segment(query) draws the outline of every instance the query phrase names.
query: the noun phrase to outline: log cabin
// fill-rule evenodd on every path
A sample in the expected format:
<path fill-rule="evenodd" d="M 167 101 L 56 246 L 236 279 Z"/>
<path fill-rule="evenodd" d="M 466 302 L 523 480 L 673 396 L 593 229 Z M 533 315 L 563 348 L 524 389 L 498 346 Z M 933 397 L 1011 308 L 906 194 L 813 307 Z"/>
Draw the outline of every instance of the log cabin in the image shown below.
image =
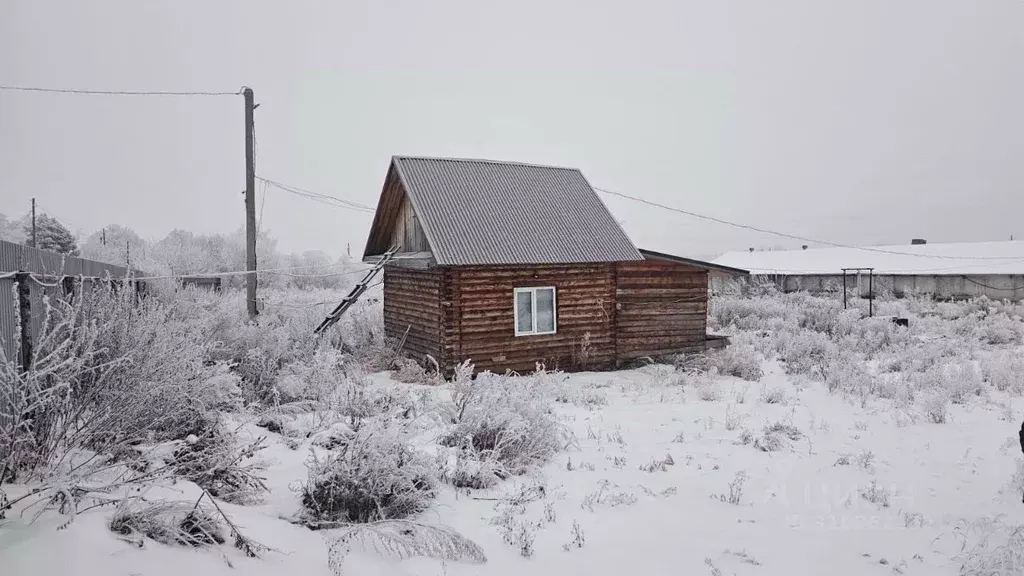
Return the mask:
<path fill-rule="evenodd" d="M 396 252 L 384 268 L 384 321 L 387 336 L 403 341 L 403 353 L 424 363 L 430 355 L 446 374 L 466 359 L 478 370 L 532 372 L 538 364 L 560 370 L 595 370 L 615 368 L 643 358 L 658 358 L 705 351 L 709 275 L 743 275 L 744 271 L 700 261 L 636 248 L 579 169 L 497 161 L 395 156 L 389 165 L 363 257 L 364 263 L 378 262 L 389 249 Z"/>

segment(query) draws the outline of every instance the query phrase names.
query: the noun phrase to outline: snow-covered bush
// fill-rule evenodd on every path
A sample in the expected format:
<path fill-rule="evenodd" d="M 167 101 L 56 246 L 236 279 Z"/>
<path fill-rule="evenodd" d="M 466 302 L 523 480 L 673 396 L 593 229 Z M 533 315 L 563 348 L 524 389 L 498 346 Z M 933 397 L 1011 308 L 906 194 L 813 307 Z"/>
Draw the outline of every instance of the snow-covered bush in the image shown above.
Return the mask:
<path fill-rule="evenodd" d="M 947 422 L 949 417 L 948 413 L 949 399 L 945 391 L 940 390 L 933 392 L 926 397 L 923 402 L 922 409 L 929 422 L 937 424 L 942 424 Z"/>
<path fill-rule="evenodd" d="M 435 495 L 436 476 L 428 458 L 414 449 L 409 443 L 408 435 L 397 425 L 378 418 L 367 422 L 348 443 L 335 452 L 323 458 L 312 456 L 307 465 L 310 477 L 302 489 L 302 502 L 310 527 L 328 527 L 343 523 L 364 523 L 382 520 L 407 518 L 425 510 Z"/>
<path fill-rule="evenodd" d="M 127 499 L 122 501 L 108 523 L 108 528 L 123 539 L 130 541 L 139 546 L 143 545 L 142 538 L 148 538 L 162 544 L 197 547 L 221 544 L 226 541 L 221 524 L 202 509 L 190 503 L 178 502 L 160 502 L 146 503 Z"/>
<path fill-rule="evenodd" d="M 734 338 L 730 346 L 708 354 L 711 366 L 717 367 L 719 374 L 736 377 L 750 381 L 758 381 L 764 374 L 761 366 L 762 358 L 753 345 L 751 336 L 744 334 Z"/>
<path fill-rule="evenodd" d="M 831 356 L 823 365 L 822 375 L 829 391 L 833 393 L 858 394 L 865 390 L 871 390 L 873 383 L 873 379 L 863 363 L 848 353 L 839 353 Z"/>
<path fill-rule="evenodd" d="M 790 401 L 784 388 L 780 387 L 768 388 L 766 384 L 762 390 L 759 400 L 761 403 L 770 404 L 786 405 Z"/>
<path fill-rule="evenodd" d="M 891 501 L 892 491 L 888 488 L 880 487 L 876 480 L 872 480 L 871 484 L 859 491 L 860 494 L 863 499 L 874 504 L 880 508 L 889 508 Z"/>
<path fill-rule="evenodd" d="M 1003 314 L 992 314 L 980 321 L 974 331 L 977 337 L 986 343 L 994 345 L 1019 344 L 1024 336 L 1024 324 L 1018 319 L 1013 319 Z"/>
<path fill-rule="evenodd" d="M 776 344 L 780 359 L 784 362 L 786 371 L 791 374 L 819 375 L 823 367 L 835 353 L 836 347 L 825 333 L 804 330 L 799 332 L 785 333 L 778 336 Z"/>
<path fill-rule="evenodd" d="M 791 441 L 797 441 L 804 437 L 801 430 L 795 426 L 786 422 L 778 421 L 778 422 L 767 424 L 763 427 L 761 436 L 753 440 L 753 446 L 758 449 L 765 452 L 773 452 L 782 450 L 791 446 Z"/>
<path fill-rule="evenodd" d="M 980 363 L 983 376 L 987 382 L 1001 392 L 1009 391 L 1017 395 L 1024 394 L 1024 354 L 1018 351 L 1013 352 L 1001 351 L 981 359 Z"/>
<path fill-rule="evenodd" d="M 0 366 L 5 385 L 0 386 L 0 409 L 7 412 L 0 417 L 0 464 L 0 480 L 12 473 L 32 478 L 47 476 L 59 462 L 65 475 L 82 478 L 99 465 L 102 459 L 86 459 L 84 465 L 66 455 L 86 451 L 96 454 L 111 454 L 119 447 L 181 439 L 191 434 L 199 434 L 209 426 L 209 410 L 224 403 L 223 387 L 206 385 L 223 372 L 218 366 L 207 366 L 205 360 L 210 345 L 195 325 L 182 317 L 174 308 L 151 298 L 138 301 L 131 290 L 114 291 L 100 286 L 72 302 L 61 301 L 50 302 L 29 370 L 20 372 L 11 361 Z"/>
<path fill-rule="evenodd" d="M 259 473 L 266 468 L 264 463 L 253 460 L 257 453 L 265 448 L 262 437 L 244 446 L 238 446 L 236 438 L 224 424 L 217 422 L 200 436 L 189 436 L 174 453 L 172 466 L 175 474 L 188 479 L 207 491 L 210 495 L 231 503 L 243 504 L 256 503 L 268 489 Z"/>
<path fill-rule="evenodd" d="M 911 381 L 918 390 L 939 391 L 947 399 L 954 404 L 966 404 L 972 396 L 980 396 L 984 390 L 983 383 L 980 375 L 973 365 L 964 363 L 949 363 L 931 367 L 924 372 L 912 375 Z"/>
<path fill-rule="evenodd" d="M 995 517 L 987 517 L 971 522 L 964 521 L 956 528 L 955 532 L 960 542 L 961 551 L 955 559 L 960 565 L 958 574 L 965 576 L 998 576 L 1019 574 L 1024 562 L 1024 524 L 1008 522 L 1003 514 Z"/>
<path fill-rule="evenodd" d="M 709 372 L 693 376 L 688 376 L 687 383 L 692 384 L 696 391 L 700 400 L 706 402 L 717 402 L 723 400 L 723 392 L 717 380 L 718 376 L 717 368 L 712 368 Z"/>
<path fill-rule="evenodd" d="M 453 425 L 440 439 L 441 445 L 471 451 L 487 461 L 493 460 L 500 464 L 500 474 L 520 475 L 549 461 L 567 443 L 567 431 L 556 419 L 547 396 L 552 386 L 551 378 L 542 369 L 532 376 L 520 377 L 482 373 L 473 381 L 462 369 L 451 384 L 453 401 L 452 412 Z"/>

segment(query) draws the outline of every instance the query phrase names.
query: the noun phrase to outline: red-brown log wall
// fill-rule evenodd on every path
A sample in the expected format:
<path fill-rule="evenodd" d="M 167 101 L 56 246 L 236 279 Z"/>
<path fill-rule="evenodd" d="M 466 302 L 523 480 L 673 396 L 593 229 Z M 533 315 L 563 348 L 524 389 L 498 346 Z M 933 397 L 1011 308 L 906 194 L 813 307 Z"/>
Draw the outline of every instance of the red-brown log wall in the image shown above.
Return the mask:
<path fill-rule="evenodd" d="M 700 352 L 705 350 L 707 314 L 707 271 L 678 263 L 656 260 L 646 260 L 639 262 L 624 262 L 616 264 L 616 338 L 617 358 L 620 362 L 646 357 L 668 356 L 681 353 Z"/>
<path fill-rule="evenodd" d="M 532 372 L 539 361 L 550 369 L 569 370 L 580 367 L 580 346 L 585 334 L 590 335 L 586 368 L 596 369 L 614 366 L 615 355 L 614 342 L 614 264 L 567 264 L 563 265 L 540 265 L 465 267 L 446 269 L 442 302 L 445 362 L 450 366 L 469 358 L 478 370 Z M 515 337 L 513 297 L 515 288 L 555 286 L 557 334 Z"/>
<path fill-rule="evenodd" d="M 442 273 L 439 269 L 423 270 L 410 269 L 389 265 L 384 268 L 384 322 L 386 336 L 401 340 L 408 327 L 409 331 L 402 352 L 423 363 L 425 354 L 429 354 L 440 362 L 442 349 L 441 342 L 441 311 Z"/>

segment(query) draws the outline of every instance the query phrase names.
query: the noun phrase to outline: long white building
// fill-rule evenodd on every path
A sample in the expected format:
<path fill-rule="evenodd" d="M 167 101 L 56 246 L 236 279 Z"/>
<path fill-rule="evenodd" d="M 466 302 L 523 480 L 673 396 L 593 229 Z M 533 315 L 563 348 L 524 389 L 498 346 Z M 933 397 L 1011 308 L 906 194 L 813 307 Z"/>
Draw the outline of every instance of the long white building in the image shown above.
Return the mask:
<path fill-rule="evenodd" d="M 714 260 L 715 264 L 748 270 L 753 281 L 772 281 L 785 291 L 842 291 L 842 269 L 873 268 L 875 294 L 891 293 L 898 296 L 914 293 L 929 294 L 939 298 L 963 298 L 983 295 L 995 299 L 1009 299 L 1018 301 L 1024 299 L 1024 241 L 960 243 L 914 243 L 908 245 L 768 251 L 740 251 L 727 253 Z M 867 271 L 849 273 L 847 289 L 866 295 L 869 286 Z M 717 279 L 713 281 L 712 290 L 721 290 L 729 280 Z"/>

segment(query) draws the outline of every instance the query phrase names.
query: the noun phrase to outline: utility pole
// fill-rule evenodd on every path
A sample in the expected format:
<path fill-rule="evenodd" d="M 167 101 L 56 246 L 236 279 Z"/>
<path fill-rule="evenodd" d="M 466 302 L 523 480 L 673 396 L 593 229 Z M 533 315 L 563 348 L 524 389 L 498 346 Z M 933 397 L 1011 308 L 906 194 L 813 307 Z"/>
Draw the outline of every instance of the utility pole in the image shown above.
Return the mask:
<path fill-rule="evenodd" d="M 126 268 L 130 268 L 130 240 L 126 240 Z"/>
<path fill-rule="evenodd" d="M 101 237 L 101 241 L 102 245 L 106 246 L 106 239 L 105 228 L 102 229 Z"/>
<path fill-rule="evenodd" d="M 245 87 L 243 91 L 245 114 L 245 148 L 246 170 L 245 206 L 246 214 L 246 282 L 247 310 L 250 318 L 255 318 L 258 314 L 256 303 L 257 286 L 256 235 L 255 192 L 254 139 L 254 96 L 251 88 Z"/>
<path fill-rule="evenodd" d="M 36 225 L 36 202 L 35 198 L 32 198 L 31 203 L 31 235 L 32 247 L 35 248 L 37 247 Z"/>

